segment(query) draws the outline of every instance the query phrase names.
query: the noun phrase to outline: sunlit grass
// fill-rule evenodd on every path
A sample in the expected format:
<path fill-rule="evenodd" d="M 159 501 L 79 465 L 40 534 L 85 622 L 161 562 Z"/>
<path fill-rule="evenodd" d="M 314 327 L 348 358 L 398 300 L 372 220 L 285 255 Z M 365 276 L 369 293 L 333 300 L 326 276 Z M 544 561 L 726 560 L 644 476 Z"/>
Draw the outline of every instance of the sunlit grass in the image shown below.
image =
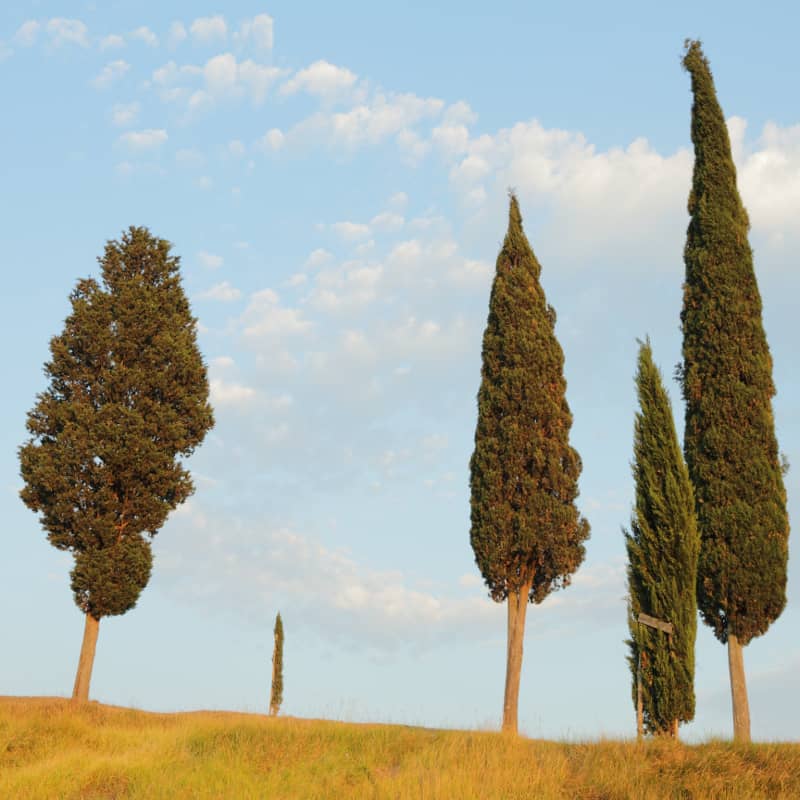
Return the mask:
<path fill-rule="evenodd" d="M 497 798 L 613 800 L 632 798 L 712 799 L 800 798 L 800 744 L 766 744 L 740 746 L 719 742 L 693 746 L 656 742 L 601 741 L 594 743 L 562 743 L 507 737 L 497 733 L 439 730 L 383 725 L 367 725 L 215 712 L 156 714 L 93 704 L 77 709 L 65 700 L 50 698 L 0 698 L 0 798 L 266 798 Z"/>

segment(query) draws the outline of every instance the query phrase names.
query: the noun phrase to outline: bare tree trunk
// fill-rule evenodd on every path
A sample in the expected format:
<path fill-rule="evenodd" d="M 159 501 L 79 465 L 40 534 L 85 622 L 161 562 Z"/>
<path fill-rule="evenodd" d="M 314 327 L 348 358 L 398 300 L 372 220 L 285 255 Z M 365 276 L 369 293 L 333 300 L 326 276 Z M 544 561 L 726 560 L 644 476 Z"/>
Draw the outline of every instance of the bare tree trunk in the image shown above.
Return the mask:
<path fill-rule="evenodd" d="M 733 712 L 734 738 L 736 742 L 750 743 L 751 739 L 750 728 L 750 716 L 743 659 L 743 649 L 736 636 L 729 633 L 728 638 L 728 656 Z"/>
<path fill-rule="evenodd" d="M 641 741 L 644 735 L 643 714 L 643 693 L 641 667 L 641 653 L 639 651 L 637 661 L 637 704 L 636 708 L 637 726 L 637 740 Z"/>
<path fill-rule="evenodd" d="M 85 616 L 85 627 L 76 677 L 73 690 L 72 701 L 78 703 L 87 702 L 89 697 L 89 690 L 99 628 L 99 620 L 88 613 Z"/>
<path fill-rule="evenodd" d="M 508 629 L 506 674 L 502 728 L 503 732 L 516 734 L 518 730 L 518 703 L 523 650 L 524 631 L 530 584 L 522 586 L 517 592 L 508 594 Z"/>
<path fill-rule="evenodd" d="M 679 739 L 679 721 L 676 717 L 672 722 L 670 728 L 670 734 L 673 739 L 677 742 Z"/>

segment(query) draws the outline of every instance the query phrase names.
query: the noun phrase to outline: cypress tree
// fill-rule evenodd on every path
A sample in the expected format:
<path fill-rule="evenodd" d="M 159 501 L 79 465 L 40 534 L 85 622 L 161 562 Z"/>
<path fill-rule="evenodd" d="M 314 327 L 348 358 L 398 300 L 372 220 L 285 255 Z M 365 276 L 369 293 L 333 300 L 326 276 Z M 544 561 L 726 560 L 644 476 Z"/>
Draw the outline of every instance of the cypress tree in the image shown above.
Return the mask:
<path fill-rule="evenodd" d="M 785 607 L 789 530 L 783 472 L 774 429 L 772 363 L 762 322 L 762 308 L 748 238 L 749 220 L 739 195 L 727 128 L 716 94 L 710 67 L 698 41 L 687 41 L 682 65 L 690 73 L 693 96 L 691 131 L 695 154 L 692 188 L 688 204 L 690 218 L 684 256 L 686 271 L 682 312 L 683 358 L 680 374 L 686 406 L 684 446 L 688 468 L 694 487 L 701 544 L 698 580 L 698 603 L 703 620 L 728 647 L 735 740 L 750 740 L 750 723 L 742 651 L 752 638 L 764 634 Z"/>
<path fill-rule="evenodd" d="M 49 383 L 26 418 L 30 439 L 19 450 L 24 503 L 38 514 L 52 546 L 74 555 L 71 584 L 75 603 L 85 615 L 85 629 L 73 694 L 74 701 L 87 701 L 100 618 L 123 614 L 134 607 L 150 577 L 152 565 L 151 541 L 173 509 L 193 493 L 193 483 L 181 460 L 193 453 L 213 424 L 206 369 L 196 343 L 196 323 L 181 285 L 178 257 L 171 255 L 169 242 L 152 236 L 146 228 L 130 227 L 119 240 L 109 241 L 100 260 L 101 280 L 81 279 L 71 294 L 71 310 L 62 332 L 50 341 L 51 358 L 43 367 Z"/>
<path fill-rule="evenodd" d="M 633 470 L 636 498 L 630 532 L 625 535 L 629 563 L 628 567 L 630 647 L 629 661 L 633 677 L 634 704 L 637 705 L 637 687 L 641 679 L 643 726 L 650 733 L 677 737 L 678 723 L 692 721 L 695 712 L 694 677 L 694 647 L 697 623 L 696 582 L 699 545 L 692 488 L 676 432 L 670 403 L 648 341 L 640 345 L 636 381 L 640 410 L 635 417 Z M 640 611 L 673 624 L 675 632 L 670 635 L 637 622 Z"/>
<path fill-rule="evenodd" d="M 589 536 L 589 525 L 575 507 L 582 460 L 568 442 L 572 419 L 565 395 L 564 357 L 554 331 L 556 317 L 539 282 L 541 268 L 524 233 L 517 198 L 511 194 L 508 230 L 498 256 L 482 350 L 482 368 L 474 451 L 471 460 L 471 545 L 492 599 L 508 604 L 508 639 L 503 718 L 503 731 L 517 732 L 517 711 L 527 602 L 539 603 L 553 590 L 566 585 L 586 554 L 583 543 Z"/>
<path fill-rule="evenodd" d="M 284 634 L 282 620 L 279 612 L 276 617 L 274 629 L 274 643 L 272 663 L 272 680 L 271 685 L 270 708 L 269 713 L 274 716 L 278 714 L 283 700 L 283 648 Z"/>

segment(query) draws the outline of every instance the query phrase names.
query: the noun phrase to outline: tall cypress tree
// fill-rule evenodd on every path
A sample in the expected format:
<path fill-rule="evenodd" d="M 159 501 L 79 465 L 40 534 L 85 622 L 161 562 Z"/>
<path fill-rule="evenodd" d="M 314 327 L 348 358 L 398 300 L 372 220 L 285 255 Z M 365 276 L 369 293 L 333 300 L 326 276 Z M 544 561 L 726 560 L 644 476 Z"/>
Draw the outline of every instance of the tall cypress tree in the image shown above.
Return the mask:
<path fill-rule="evenodd" d="M 283 650 L 284 634 L 282 620 L 279 612 L 276 617 L 274 629 L 274 643 L 272 665 L 272 676 L 269 714 L 274 716 L 278 714 L 283 700 Z"/>
<path fill-rule="evenodd" d="M 502 729 L 515 733 L 527 602 L 540 603 L 552 590 L 567 585 L 583 559 L 590 526 L 575 507 L 582 460 L 568 442 L 572 419 L 565 395 L 566 383 L 563 373 L 564 354 L 554 334 L 555 314 L 539 282 L 541 268 L 524 234 L 517 198 L 511 195 L 508 230 L 497 260 L 482 351 L 482 369 L 474 452 L 471 459 L 471 542 L 477 564 L 494 601 L 508 601 L 508 644 Z"/>
<path fill-rule="evenodd" d="M 635 418 L 633 471 L 637 498 L 629 532 L 625 537 L 629 563 L 628 567 L 630 647 L 629 661 L 633 677 L 634 705 L 637 701 L 637 685 L 641 679 L 644 728 L 653 734 L 677 737 L 678 723 L 692 721 L 695 712 L 694 677 L 694 648 L 697 624 L 696 582 L 699 545 L 692 489 L 676 432 L 670 403 L 658 369 L 653 362 L 651 346 L 648 340 L 640 345 L 636 383 L 640 409 Z M 637 622 L 640 612 L 673 623 L 674 633 L 670 635 Z"/>
<path fill-rule="evenodd" d="M 682 385 L 686 405 L 685 454 L 694 487 L 701 544 L 698 581 L 698 603 L 704 621 L 728 647 L 735 739 L 750 740 L 750 720 L 741 647 L 765 632 L 785 607 L 789 527 L 782 467 L 774 430 L 772 363 L 762 323 L 762 308 L 748 238 L 749 220 L 739 195 L 727 128 L 716 94 L 710 68 L 698 41 L 687 41 L 683 64 L 690 75 L 693 98 L 691 132 L 695 155 L 692 189 L 688 204 L 690 219 L 684 256 L 686 271 L 682 315 L 683 344 Z"/>
<path fill-rule="evenodd" d="M 102 280 L 81 279 L 70 297 L 72 309 L 61 333 L 50 341 L 51 358 L 44 368 L 50 383 L 27 416 L 29 439 L 19 450 L 24 502 L 38 514 L 51 545 L 74 555 L 71 584 L 75 602 L 85 615 L 85 631 L 72 699 L 87 701 L 100 618 L 123 614 L 134 607 L 151 574 L 152 558 L 150 542 L 171 512 L 194 491 L 191 479 L 181 460 L 193 452 L 213 424 L 206 369 L 196 343 L 196 324 L 181 284 L 178 258 L 170 254 L 170 242 L 152 236 L 146 228 L 131 227 L 118 241 L 108 241 L 101 263 Z"/>

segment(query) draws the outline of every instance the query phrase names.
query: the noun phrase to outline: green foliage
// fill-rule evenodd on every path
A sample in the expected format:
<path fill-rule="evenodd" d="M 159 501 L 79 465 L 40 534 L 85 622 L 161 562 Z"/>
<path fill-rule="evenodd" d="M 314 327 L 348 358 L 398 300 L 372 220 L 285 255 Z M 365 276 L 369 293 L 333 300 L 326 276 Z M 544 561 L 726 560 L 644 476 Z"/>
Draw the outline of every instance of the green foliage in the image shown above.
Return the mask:
<path fill-rule="evenodd" d="M 30 438 L 18 451 L 25 485 L 20 494 L 25 504 L 38 513 L 52 545 L 75 555 L 71 584 L 77 606 L 96 618 L 121 614 L 133 607 L 150 577 L 152 562 L 150 543 L 170 512 L 193 492 L 192 482 L 180 459 L 192 454 L 213 424 L 206 370 L 196 343 L 196 325 L 180 281 L 178 257 L 170 255 L 170 243 L 152 236 L 146 228 L 131 227 L 118 241 L 109 241 L 100 260 L 103 280 L 81 279 L 70 297 L 72 309 L 61 333 L 50 342 L 51 359 L 44 367 L 50 383 L 27 416 Z"/>
<path fill-rule="evenodd" d="M 567 442 L 572 419 L 565 396 L 566 384 L 563 374 L 563 353 L 554 333 L 555 312 L 548 304 L 539 281 L 541 269 L 524 234 L 517 198 L 511 195 L 508 232 L 498 257 L 482 351 L 483 361 L 474 452 L 471 459 L 471 542 L 477 563 L 493 598 L 498 602 L 530 583 L 530 601 L 539 603 L 555 588 L 569 584 L 570 576 L 583 560 L 590 525 L 579 514 L 574 502 L 578 495 L 577 480 L 582 467 L 579 455 Z"/>
<path fill-rule="evenodd" d="M 743 645 L 765 632 L 785 607 L 789 529 L 785 491 L 774 429 L 772 363 L 762 323 L 762 307 L 748 242 L 749 221 L 739 195 L 726 124 L 717 98 L 709 65 L 698 41 L 687 42 L 683 65 L 690 74 L 693 96 L 691 132 L 695 151 L 693 182 L 688 204 L 690 217 L 684 256 L 686 271 L 682 314 L 683 362 L 680 372 L 686 409 L 684 446 L 689 473 L 694 486 L 701 543 L 698 582 L 698 602 L 702 617 L 722 643 L 733 633 Z"/>
<path fill-rule="evenodd" d="M 270 705 L 270 714 L 277 715 L 282 704 L 283 700 L 283 648 L 284 634 L 282 621 L 280 613 L 278 613 L 275 620 L 274 635 L 273 666 Z"/>
<path fill-rule="evenodd" d="M 633 472 L 636 490 L 636 500 L 630 531 L 625 537 L 629 563 L 628 567 L 630 648 L 629 661 L 633 678 L 633 698 L 636 705 L 637 669 L 641 657 L 644 723 L 647 731 L 657 734 L 669 734 L 673 720 L 687 722 L 693 719 L 695 710 L 694 679 L 694 648 L 697 623 L 696 582 L 699 545 L 692 489 L 677 437 L 670 404 L 648 342 L 640 345 L 636 380 L 640 409 L 635 418 Z M 640 611 L 674 624 L 674 634 L 669 635 L 636 622 Z"/>

